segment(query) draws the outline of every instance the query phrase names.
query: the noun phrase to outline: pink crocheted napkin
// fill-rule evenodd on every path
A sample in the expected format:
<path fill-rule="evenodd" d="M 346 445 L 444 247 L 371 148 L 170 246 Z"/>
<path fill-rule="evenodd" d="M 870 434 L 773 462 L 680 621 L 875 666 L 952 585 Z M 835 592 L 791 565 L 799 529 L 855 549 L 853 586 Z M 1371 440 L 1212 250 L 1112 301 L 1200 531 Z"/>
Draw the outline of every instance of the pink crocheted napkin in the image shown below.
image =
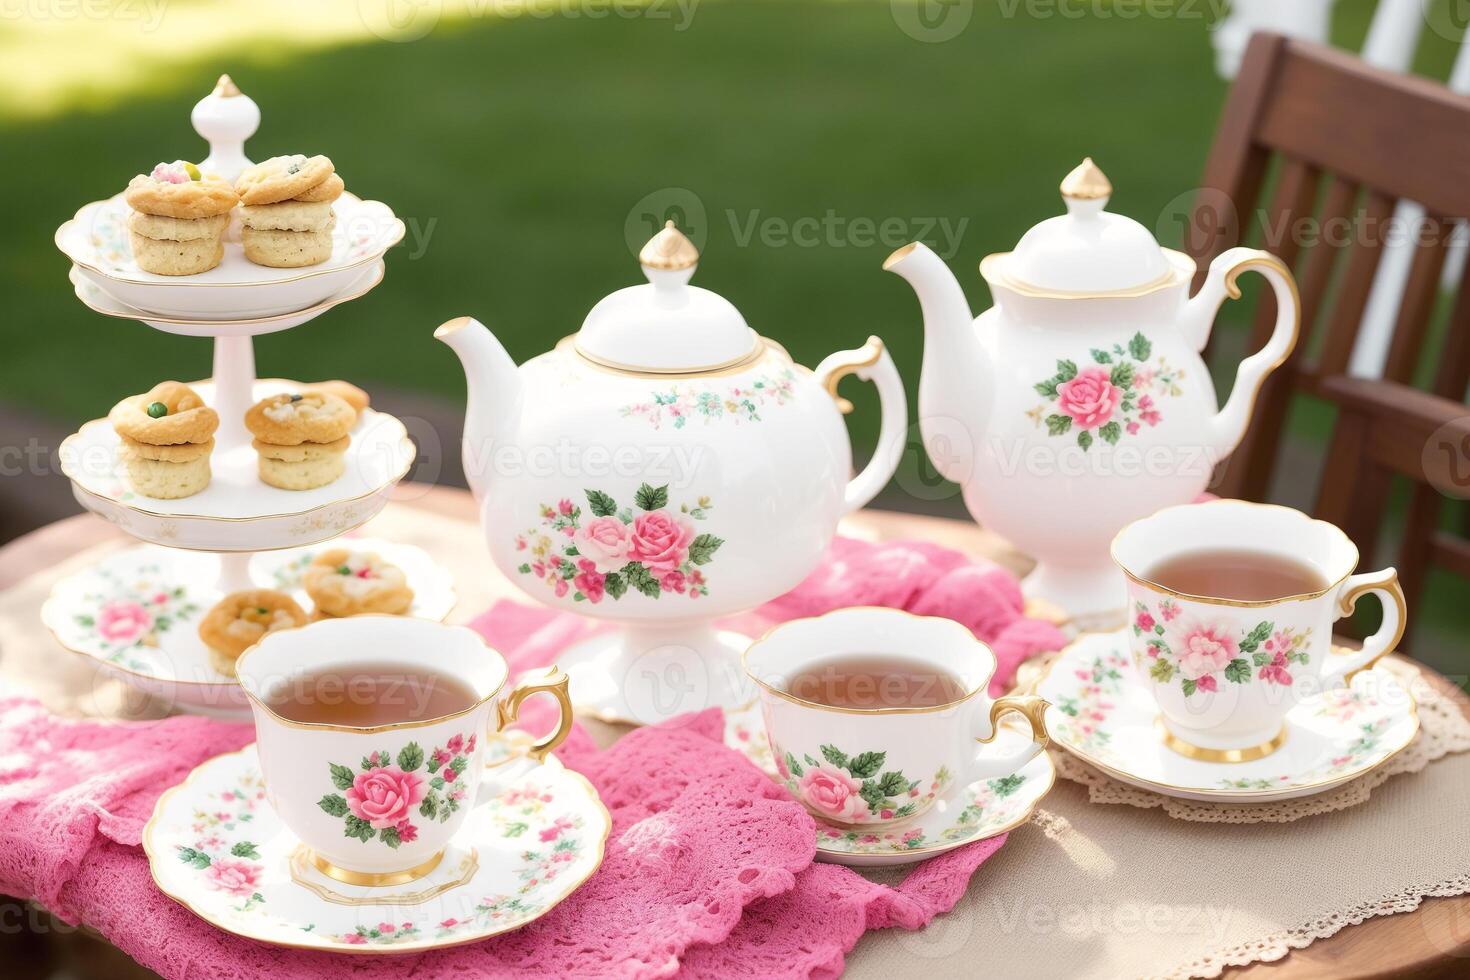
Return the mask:
<path fill-rule="evenodd" d="M 739 754 L 721 746 L 723 718 L 714 710 L 636 731 L 601 752 L 579 728 L 558 754 L 590 779 L 612 814 L 613 829 L 604 866 L 580 890 L 546 916 L 514 933 L 472 945 L 420 955 L 358 959 L 352 966 L 356 977 L 633 977 L 674 976 L 828 977 L 840 973 L 844 955 L 867 928 L 918 928 L 959 900 L 975 868 L 1002 845 L 1004 837 L 973 843 L 919 865 L 897 889 L 877 885 L 842 867 L 812 863 L 815 830 L 809 816 Z M 156 798 L 203 760 L 251 741 L 251 727 L 189 716 L 129 725 L 57 719 L 26 698 L 7 698 L 0 708 L 0 892 L 37 900 L 64 919 L 88 924 L 141 963 L 168 978 L 316 977 L 343 965 L 333 954 L 284 950 L 233 937 L 199 920 L 155 889 L 138 839 Z M 868 545 L 839 540 L 827 562 L 808 582 L 758 615 L 769 621 L 848 604 L 884 604 L 959 618 L 993 643 L 1007 673 L 1031 650 L 1053 647 L 1062 639 L 1051 627 L 1022 619 L 1015 583 L 1000 569 L 975 567 L 953 552 L 927 545 Z M 521 670 L 544 663 L 584 626 L 570 617 L 503 603 L 475 623 Z"/>

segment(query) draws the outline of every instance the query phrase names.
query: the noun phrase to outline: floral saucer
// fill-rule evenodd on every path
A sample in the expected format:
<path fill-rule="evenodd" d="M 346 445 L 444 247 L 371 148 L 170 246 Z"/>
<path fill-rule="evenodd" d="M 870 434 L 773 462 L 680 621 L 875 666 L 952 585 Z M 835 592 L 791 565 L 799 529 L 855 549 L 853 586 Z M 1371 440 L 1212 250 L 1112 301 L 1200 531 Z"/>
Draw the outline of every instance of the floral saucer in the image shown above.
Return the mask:
<path fill-rule="evenodd" d="M 178 708 L 213 716 L 248 718 L 250 709 L 237 682 L 213 668 L 207 649 L 198 636 L 197 624 L 222 595 L 217 584 L 220 559 L 208 554 L 144 545 L 112 552 L 90 567 L 58 582 L 42 609 L 42 620 L 65 648 L 95 659 L 104 671 L 137 688 L 172 701 Z M 451 576 L 419 547 L 374 538 L 341 538 L 324 544 L 256 554 L 249 561 L 249 577 L 255 585 L 288 592 L 308 611 L 313 607 L 300 582 L 304 571 L 317 554 L 334 547 L 374 552 L 403 570 L 416 595 L 407 615 L 442 621 L 457 603 Z"/>
<path fill-rule="evenodd" d="M 912 819 L 893 826 L 868 831 L 817 821 L 817 860 L 857 867 L 879 867 L 900 865 L 932 857 L 968 843 L 996 836 L 1024 823 L 1055 781 L 1055 767 L 1044 751 L 1013 774 L 952 789 L 930 787 L 942 795 L 927 811 Z M 725 711 L 725 745 L 745 755 L 753 764 L 794 793 L 799 792 L 801 774 L 781 771 L 771 750 L 758 703 Z M 1004 726 L 989 750 L 1001 755 L 1012 752 L 1029 739 L 1021 732 Z"/>
<path fill-rule="evenodd" d="M 1385 670 L 1364 670 L 1354 675 L 1349 687 L 1325 691 L 1302 701 L 1286 715 L 1286 738 L 1280 749 L 1259 760 L 1237 763 L 1206 762 L 1183 757 L 1165 745 L 1157 727 L 1158 709 L 1146 688 L 1135 679 L 1126 630 L 1082 637 L 1061 652 L 1036 690 L 1053 705 L 1045 717 L 1052 742 L 1121 782 L 1171 796 L 1202 801 L 1263 802 L 1312 795 L 1339 786 L 1380 766 L 1410 743 L 1420 727 L 1413 697 Z"/>
<path fill-rule="evenodd" d="M 164 893 L 219 929 L 272 945 L 350 953 L 418 952 L 476 941 L 521 927 L 542 916 L 571 894 L 600 867 L 612 820 L 590 783 L 552 757 L 539 764 L 521 756 L 514 763 L 487 769 L 485 783 L 496 796 L 480 806 L 453 839 L 440 865 L 429 874 L 406 885 L 374 887 L 348 885 L 319 873 L 305 858 L 295 837 L 282 825 L 267 801 L 254 744 L 200 764 L 182 784 L 162 794 L 142 837 L 154 880 Z"/>

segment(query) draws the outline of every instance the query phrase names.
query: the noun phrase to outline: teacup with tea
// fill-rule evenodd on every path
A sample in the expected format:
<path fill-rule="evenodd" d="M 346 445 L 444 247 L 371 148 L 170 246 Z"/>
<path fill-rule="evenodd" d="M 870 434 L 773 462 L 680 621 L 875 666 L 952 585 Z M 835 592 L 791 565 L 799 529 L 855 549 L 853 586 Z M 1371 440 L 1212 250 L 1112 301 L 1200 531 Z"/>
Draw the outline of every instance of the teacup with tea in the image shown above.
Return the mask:
<path fill-rule="evenodd" d="M 993 651 L 958 622 L 885 608 L 859 606 L 782 624 L 751 645 L 744 656 L 745 671 L 758 686 L 766 732 L 783 784 L 812 814 L 829 823 L 869 827 L 895 823 L 924 813 L 948 792 L 982 779 L 1012 774 L 1043 749 L 1047 741 L 1043 715 L 1048 704 L 1037 696 L 990 698 L 987 688 L 997 666 Z M 1018 712 L 1029 724 L 1030 738 L 1020 749 L 1004 752 L 986 746 L 995 738 L 997 721 L 1008 712 Z"/>
<path fill-rule="evenodd" d="M 317 622 L 299 629 L 271 633 L 239 658 L 236 672 L 252 707 L 267 798 L 284 823 L 309 850 L 308 861 L 327 876 L 359 886 L 400 884 L 428 874 L 442 859 L 446 846 L 478 802 L 486 736 L 511 724 L 526 697 L 545 692 L 559 700 L 560 725 L 529 749 L 538 759 L 556 747 L 569 733 L 572 719 L 566 677 L 554 669 L 542 677 L 519 682 L 502 696 L 508 673 L 506 661 L 471 630 L 407 617 L 362 616 Z"/>
<path fill-rule="evenodd" d="M 1129 635 L 1134 662 L 1160 709 L 1165 743 L 1182 755 L 1207 761 L 1240 762 L 1264 757 L 1284 743 L 1286 713 L 1300 701 L 1342 681 L 1394 648 L 1402 634 L 1407 611 L 1394 568 L 1354 575 L 1359 556 L 1355 545 L 1339 528 L 1286 507 L 1226 500 L 1166 508 L 1125 528 L 1113 541 L 1112 556 L 1128 579 Z M 1358 598 L 1369 593 L 1378 595 L 1383 607 L 1383 625 L 1354 653 L 1334 653 L 1331 640 L 1334 621 L 1351 613 Z"/>

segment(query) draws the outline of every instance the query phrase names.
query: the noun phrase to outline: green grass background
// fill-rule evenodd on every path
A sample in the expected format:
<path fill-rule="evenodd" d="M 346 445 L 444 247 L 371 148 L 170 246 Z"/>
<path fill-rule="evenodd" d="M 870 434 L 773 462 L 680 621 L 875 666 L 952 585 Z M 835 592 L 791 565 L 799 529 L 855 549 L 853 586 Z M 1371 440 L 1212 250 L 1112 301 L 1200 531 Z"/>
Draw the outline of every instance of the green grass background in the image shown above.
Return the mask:
<path fill-rule="evenodd" d="M 260 41 L 165 72 L 124 96 L 101 89 L 80 92 L 65 112 L 38 117 L 0 110 L 0 171 L 6 176 L 5 219 L 0 225 L 0 399 L 70 423 L 102 415 L 118 396 L 166 377 L 197 377 L 209 372 L 210 342 L 175 337 L 90 313 L 73 298 L 52 231 L 82 203 L 110 195 L 159 159 L 204 155 L 187 121 L 192 105 L 225 70 L 262 105 L 264 124 L 247 148 L 254 157 L 298 151 L 330 153 L 354 193 L 387 201 L 410 225 L 409 241 L 389 254 L 387 280 L 372 293 L 299 329 L 256 340 L 260 375 L 342 376 L 365 386 L 428 392 L 458 403 L 464 386 L 456 359 L 429 335 L 439 322 L 466 312 L 485 321 L 519 360 L 572 333 L 597 298 L 640 277 L 624 235 L 629 216 L 651 192 L 684 187 L 703 205 L 704 259 L 695 282 L 729 296 L 756 329 L 783 342 L 802 364 L 880 333 L 914 391 L 923 337 L 910 287 L 879 269 L 890 244 L 857 245 L 840 236 L 814 247 L 738 241 L 731 224 L 816 218 L 969 221 L 951 261 L 977 312 L 990 302 L 975 266 L 986 253 L 1010 247 L 1033 222 L 1058 211 L 1057 181 L 1086 154 L 1095 157 L 1116 185 L 1113 206 L 1155 228 L 1173 200 L 1197 185 L 1227 85 L 1215 75 L 1206 19 L 1005 15 L 1015 5 L 976 0 L 972 22 L 952 41 L 922 44 L 899 30 L 887 0 L 703 0 L 682 32 L 665 18 L 481 18 L 447 24 L 413 43 L 363 43 L 313 50 Z M 1356 49 L 1366 32 L 1373 0 L 1341 0 L 1334 17 L 1334 41 Z M 1455 43 L 1426 30 L 1416 69 L 1443 79 L 1455 52 Z M 872 394 L 861 391 L 851 425 L 861 451 L 877 434 Z M 1292 416 L 1293 432 L 1322 442 L 1331 414 L 1309 405 Z M 1245 312 L 1227 308 L 1223 329 L 1241 329 Z"/>

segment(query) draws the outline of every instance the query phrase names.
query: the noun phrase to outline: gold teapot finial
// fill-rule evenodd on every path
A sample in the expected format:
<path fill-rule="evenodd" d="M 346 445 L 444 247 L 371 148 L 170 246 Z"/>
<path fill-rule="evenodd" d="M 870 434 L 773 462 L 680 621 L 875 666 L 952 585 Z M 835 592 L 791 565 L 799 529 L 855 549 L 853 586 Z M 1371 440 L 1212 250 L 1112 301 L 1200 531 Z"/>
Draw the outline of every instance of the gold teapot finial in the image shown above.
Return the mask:
<path fill-rule="evenodd" d="M 1067 198 L 1079 200 L 1094 200 L 1110 197 L 1113 187 L 1103 172 L 1093 161 L 1091 157 L 1088 157 L 1065 177 L 1060 186 L 1061 194 Z"/>
<path fill-rule="evenodd" d="M 645 244 L 639 254 L 639 261 L 643 266 L 660 270 L 681 270 L 694 267 L 698 262 L 699 254 L 695 246 L 675 225 L 674 220 L 668 220 L 663 228 Z"/>
<path fill-rule="evenodd" d="M 236 97 L 242 95 L 241 91 L 231 78 L 227 73 L 220 76 L 211 94 L 221 97 Z"/>

